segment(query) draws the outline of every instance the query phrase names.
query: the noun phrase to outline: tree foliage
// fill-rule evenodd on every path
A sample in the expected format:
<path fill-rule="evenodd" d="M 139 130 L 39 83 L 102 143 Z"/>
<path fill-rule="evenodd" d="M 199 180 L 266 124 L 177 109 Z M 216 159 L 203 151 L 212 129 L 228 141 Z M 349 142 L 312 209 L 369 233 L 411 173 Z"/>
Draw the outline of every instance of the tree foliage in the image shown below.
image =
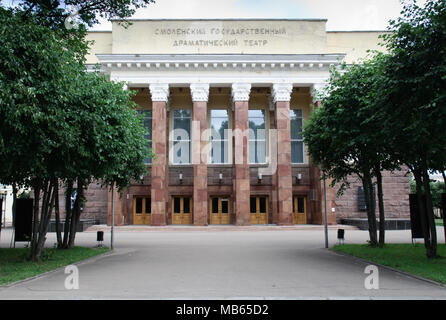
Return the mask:
<path fill-rule="evenodd" d="M 68 213 L 66 218 L 70 223 L 64 241 L 65 247 L 72 247 L 83 198 L 83 191 L 93 179 L 102 181 L 107 186 L 115 184 L 121 189 L 128 185 L 131 178 L 138 179 L 145 171 L 144 160 L 148 155 L 143 128 L 131 101 L 132 92 L 123 90 L 122 84 L 112 82 L 95 72 L 87 73 L 79 54 L 87 47 L 84 40 L 40 24 L 39 18 L 17 9 L 4 9 L 0 7 L 0 164 L 0 179 L 2 183 L 33 187 L 34 203 L 33 235 L 31 243 L 32 259 L 37 261 L 43 248 L 49 223 L 54 207 L 58 218 L 58 185 L 64 182 L 69 188 L 76 187 L 77 195 L 73 212 Z M 79 36 L 85 31 L 80 30 Z"/>
<path fill-rule="evenodd" d="M 429 181 L 429 171 L 443 171 L 446 166 L 446 112 L 446 56 L 446 0 L 434 1 L 430 0 L 421 8 L 415 1 L 411 1 L 406 4 L 400 18 L 390 23 L 390 28 L 393 32 L 383 37 L 389 54 L 385 62 L 380 103 L 386 114 L 386 127 L 392 127 L 396 134 L 388 137 L 388 144 L 392 147 L 394 157 L 409 167 L 415 178 L 422 223 L 424 231 L 426 251 L 428 257 L 436 257 L 437 239 Z M 425 204 L 422 199 L 423 187 L 427 195 Z"/>
<path fill-rule="evenodd" d="M 361 179 L 364 187 L 369 225 L 370 241 L 371 245 L 377 245 L 378 241 L 376 231 L 376 219 L 372 178 L 378 177 L 378 184 L 380 204 L 382 200 L 381 171 L 397 169 L 398 165 L 392 161 L 387 153 L 384 144 L 386 134 L 381 125 L 383 121 L 379 106 L 375 103 L 380 81 L 382 55 L 378 55 L 373 60 L 351 66 L 344 65 L 342 71 L 333 70 L 326 89 L 329 94 L 322 97 L 320 108 L 316 108 L 304 130 L 304 139 L 313 162 L 322 166 L 326 175 L 332 179 L 332 186 L 340 184 L 340 193 L 349 186 L 349 176 L 356 175 Z M 384 207 L 380 205 L 380 216 L 381 226 L 384 227 Z M 380 244 L 384 245 L 384 228 L 380 228 Z"/>

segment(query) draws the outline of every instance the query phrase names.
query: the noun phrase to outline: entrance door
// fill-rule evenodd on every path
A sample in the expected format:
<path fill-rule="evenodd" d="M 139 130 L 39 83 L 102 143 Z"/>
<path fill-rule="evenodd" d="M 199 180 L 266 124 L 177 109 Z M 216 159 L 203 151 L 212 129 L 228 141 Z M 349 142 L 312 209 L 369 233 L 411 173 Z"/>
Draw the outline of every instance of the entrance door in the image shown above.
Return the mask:
<path fill-rule="evenodd" d="M 134 196 L 133 211 L 133 219 L 135 225 L 150 225 L 151 223 L 151 199 L 150 197 L 146 197 L 136 196 L 135 198 Z"/>
<path fill-rule="evenodd" d="M 192 224 L 192 197 L 175 196 L 173 197 L 172 198 L 172 224 Z"/>
<path fill-rule="evenodd" d="M 229 198 L 225 197 L 212 197 L 211 196 L 209 205 L 210 209 L 210 224 L 229 224 L 230 222 L 230 203 Z"/>
<path fill-rule="evenodd" d="M 254 197 L 250 197 L 250 223 L 253 224 L 268 224 L 268 197 L 266 196 L 252 196 Z"/>
<path fill-rule="evenodd" d="M 293 196 L 293 216 L 294 224 L 306 224 L 307 222 L 306 198 L 305 196 L 304 196 Z"/>

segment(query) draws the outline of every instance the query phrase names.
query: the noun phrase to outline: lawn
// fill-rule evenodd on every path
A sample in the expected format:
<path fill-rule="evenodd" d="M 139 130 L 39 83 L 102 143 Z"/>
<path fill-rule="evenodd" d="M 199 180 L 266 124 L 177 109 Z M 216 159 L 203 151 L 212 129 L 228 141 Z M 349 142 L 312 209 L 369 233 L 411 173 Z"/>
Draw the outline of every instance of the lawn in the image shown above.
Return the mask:
<path fill-rule="evenodd" d="M 366 260 L 404 271 L 418 276 L 436 281 L 446 285 L 446 244 L 438 244 L 438 254 L 441 258 L 433 259 L 426 259 L 425 249 L 423 244 L 386 244 L 384 248 L 373 248 L 366 244 L 362 245 L 356 244 L 347 244 L 343 245 L 337 245 L 332 248 L 335 251 L 346 253 Z"/>
<path fill-rule="evenodd" d="M 41 261 L 37 263 L 26 260 L 29 256 L 30 250 L 29 248 L 0 248 L 0 285 L 5 285 L 13 282 L 31 277 L 83 260 L 109 251 L 107 247 L 97 248 L 76 247 L 66 250 L 59 250 L 51 248 L 44 249 Z"/>

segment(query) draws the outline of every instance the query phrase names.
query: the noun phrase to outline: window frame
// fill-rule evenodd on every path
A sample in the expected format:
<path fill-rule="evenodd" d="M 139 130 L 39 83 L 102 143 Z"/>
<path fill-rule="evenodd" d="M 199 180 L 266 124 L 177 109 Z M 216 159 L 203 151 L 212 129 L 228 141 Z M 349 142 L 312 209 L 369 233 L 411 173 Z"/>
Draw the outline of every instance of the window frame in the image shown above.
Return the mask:
<path fill-rule="evenodd" d="M 209 129 L 208 142 L 210 145 L 208 152 L 208 165 L 232 165 L 232 138 L 233 134 L 232 133 L 232 115 L 231 108 L 227 107 L 228 108 L 222 107 L 208 107 L 207 112 L 207 128 Z M 216 141 L 211 139 L 211 122 L 212 118 L 211 114 L 212 110 L 223 110 L 227 111 L 228 117 L 228 135 L 227 139 L 221 139 L 217 141 L 227 141 L 228 151 L 228 162 L 218 162 L 212 163 L 212 159 L 211 155 L 212 149 L 212 141 Z"/>
<path fill-rule="evenodd" d="M 248 162 L 250 166 L 262 165 L 266 165 L 269 164 L 270 160 L 270 146 L 269 139 L 270 121 L 269 108 L 264 107 L 260 106 L 250 106 L 248 109 Z M 263 110 L 265 115 L 264 119 L 265 123 L 265 162 L 251 162 L 250 159 L 251 150 L 250 149 L 250 143 L 252 142 L 259 141 L 258 139 L 256 140 L 251 140 L 249 136 L 249 129 L 250 131 L 249 122 L 250 121 L 249 112 L 251 110 Z"/>
<path fill-rule="evenodd" d="M 295 119 L 301 119 L 301 125 L 302 131 L 300 132 L 303 132 L 304 118 L 304 109 L 302 108 L 290 108 L 290 146 L 291 160 L 291 164 L 294 165 L 306 164 L 305 144 L 304 143 L 303 135 L 301 135 L 301 139 L 293 139 L 292 137 L 291 130 L 292 112 L 295 110 L 300 110 L 301 112 L 301 117 Z M 293 142 L 301 142 L 302 144 L 302 162 L 293 162 L 293 150 L 292 146 Z"/>
<path fill-rule="evenodd" d="M 150 140 L 146 138 L 146 134 L 144 135 L 144 139 L 148 142 L 150 142 L 150 149 L 153 150 L 153 113 L 152 109 L 146 108 L 141 108 L 136 111 L 141 115 L 146 112 L 150 112 L 151 131 L 150 134 L 151 138 Z M 152 158 L 150 157 L 146 158 L 144 158 L 144 164 L 147 166 L 151 166 L 152 164 Z M 145 117 L 144 116 L 142 120 L 143 122 L 143 128 L 145 129 L 144 123 L 145 119 Z M 149 159 L 149 162 L 146 162 L 146 159 Z"/>
<path fill-rule="evenodd" d="M 192 139 L 193 141 L 192 135 L 193 113 L 193 109 L 188 106 L 179 106 L 177 107 L 171 107 L 169 113 L 169 164 L 177 166 L 188 166 L 192 165 Z M 178 110 L 189 110 L 190 114 L 189 139 L 187 140 L 175 140 L 173 136 L 174 129 L 174 112 Z M 185 163 L 175 163 L 174 147 L 176 141 L 187 142 L 189 143 L 189 162 Z"/>

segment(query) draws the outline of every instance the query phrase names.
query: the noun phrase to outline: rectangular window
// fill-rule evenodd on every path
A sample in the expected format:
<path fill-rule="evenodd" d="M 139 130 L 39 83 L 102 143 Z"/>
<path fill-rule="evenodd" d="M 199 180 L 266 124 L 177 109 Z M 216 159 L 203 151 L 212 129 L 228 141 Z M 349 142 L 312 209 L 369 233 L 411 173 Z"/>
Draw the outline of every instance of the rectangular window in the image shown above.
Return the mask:
<path fill-rule="evenodd" d="M 152 149 L 152 111 L 150 110 L 139 110 L 139 115 L 140 113 L 143 117 L 143 125 L 145 133 L 144 136 L 147 142 L 147 145 L 148 149 Z M 152 163 L 152 159 L 148 155 L 148 157 L 144 159 L 144 163 L 146 164 L 150 164 Z"/>
<path fill-rule="evenodd" d="M 304 146 L 302 133 L 303 119 L 303 113 L 301 109 L 291 109 L 290 112 L 290 120 L 291 142 L 291 162 L 294 164 L 300 164 L 304 163 Z"/>
<path fill-rule="evenodd" d="M 260 110 L 248 110 L 249 124 L 249 162 L 252 164 L 257 164 L 266 163 L 267 142 L 266 141 L 266 119 L 265 110 L 258 109 Z"/>
<path fill-rule="evenodd" d="M 222 164 L 229 163 L 229 141 L 228 137 L 229 131 L 229 120 L 228 111 L 220 109 L 221 110 L 211 110 L 210 115 L 210 126 L 211 132 L 210 136 L 211 144 L 211 148 L 210 155 L 211 163 Z"/>
<path fill-rule="evenodd" d="M 191 164 L 191 110 L 185 109 L 178 109 L 173 111 L 173 130 L 172 134 L 173 144 L 173 164 Z"/>

